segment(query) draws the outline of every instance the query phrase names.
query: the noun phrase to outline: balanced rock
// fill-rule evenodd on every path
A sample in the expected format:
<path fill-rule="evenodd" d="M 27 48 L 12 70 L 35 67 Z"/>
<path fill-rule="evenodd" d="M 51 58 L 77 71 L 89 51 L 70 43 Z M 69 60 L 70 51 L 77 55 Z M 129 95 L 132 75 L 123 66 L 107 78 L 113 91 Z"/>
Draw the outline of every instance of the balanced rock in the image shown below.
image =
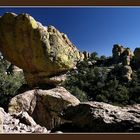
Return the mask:
<path fill-rule="evenodd" d="M 67 90 L 62 87 L 57 87 L 49 90 L 42 90 L 40 89 L 27 91 L 22 94 L 20 94 L 11 99 L 9 106 L 9 112 L 10 114 L 17 113 L 24 111 L 28 112 L 29 115 L 32 116 L 35 121 L 39 124 L 44 126 L 48 129 L 51 129 L 58 125 L 59 125 L 65 121 L 59 117 L 63 109 L 67 108 L 68 105 L 72 105 L 74 106 L 80 103 L 80 102 L 77 98 L 70 94 Z"/>
<path fill-rule="evenodd" d="M 27 14 L 21 14 L 17 15 L 13 13 L 5 13 L 0 19 L 0 50 L 5 58 L 13 64 L 17 66 L 22 69 L 23 69 L 26 81 L 27 80 L 28 85 L 36 85 L 39 83 L 43 83 L 56 84 L 56 85 L 62 81 L 53 80 L 49 79 L 55 76 L 57 76 L 61 74 L 65 73 L 70 69 L 74 67 L 76 61 L 81 59 L 80 58 L 80 53 L 74 45 L 73 45 L 65 34 L 59 32 L 55 27 L 51 26 L 47 27 L 36 21 L 34 18 Z"/>
<path fill-rule="evenodd" d="M 79 132 L 79 131 L 82 132 L 139 132 L 140 130 L 140 106 L 139 104 L 131 106 L 123 107 L 114 106 L 106 103 L 100 102 L 85 102 L 80 104 L 76 106 L 71 106 L 66 109 L 63 113 L 63 118 L 70 121 L 71 122 L 71 126 L 69 122 L 69 125 L 67 123 L 67 130 L 69 126 L 69 130 L 69 131 L 73 132 L 73 130 Z M 70 131 L 70 128 L 77 128 L 77 130 L 71 129 Z"/>

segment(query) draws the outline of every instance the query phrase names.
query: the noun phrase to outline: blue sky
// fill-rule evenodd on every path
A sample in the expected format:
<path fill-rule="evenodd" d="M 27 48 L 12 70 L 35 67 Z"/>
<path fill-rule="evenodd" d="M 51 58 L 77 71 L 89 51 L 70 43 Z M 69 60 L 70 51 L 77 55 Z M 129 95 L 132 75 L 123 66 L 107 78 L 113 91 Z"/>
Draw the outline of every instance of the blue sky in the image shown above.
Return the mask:
<path fill-rule="evenodd" d="M 130 8 L 119 7 L 115 8 L 103 7 L 82 8 L 57 8 L 47 8 L 49 7 L 41 8 L 8 8 L 4 7 L 6 8 L 0 8 L 0 15 L 2 15 L 6 12 L 14 12 L 18 14 L 21 13 L 27 13 L 34 17 L 36 20 L 47 26 L 52 25 L 56 27 L 60 32 L 62 32 L 66 33 L 69 38 L 78 49 L 82 51 L 87 50 L 85 51 L 91 52 L 96 51 L 99 55 L 103 55 L 110 56 L 112 53 L 112 48 L 113 44 L 120 44 L 133 50 L 137 47 L 140 47 L 140 8 L 128 7 Z"/>

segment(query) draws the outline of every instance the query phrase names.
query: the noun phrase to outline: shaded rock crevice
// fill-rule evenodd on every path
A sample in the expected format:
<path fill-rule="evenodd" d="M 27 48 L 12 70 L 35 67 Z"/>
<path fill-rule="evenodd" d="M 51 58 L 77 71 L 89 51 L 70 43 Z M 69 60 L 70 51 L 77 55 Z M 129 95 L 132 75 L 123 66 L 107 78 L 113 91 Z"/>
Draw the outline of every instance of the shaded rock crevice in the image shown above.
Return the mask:
<path fill-rule="evenodd" d="M 70 122 L 72 123 L 66 126 L 69 127 L 69 132 L 71 128 L 72 133 L 73 131 L 70 126 L 75 126 L 75 128 L 79 128 L 77 130 L 78 133 L 80 129 L 81 132 L 139 132 L 140 130 L 140 115 L 137 115 L 140 113 L 139 110 L 140 105 L 121 107 L 115 106 L 101 102 L 84 102 L 86 103 L 81 103 L 75 106 L 71 106 L 64 110 L 62 117 L 63 118 L 66 120 L 72 121 Z M 61 125 L 60 128 L 63 128 Z"/>

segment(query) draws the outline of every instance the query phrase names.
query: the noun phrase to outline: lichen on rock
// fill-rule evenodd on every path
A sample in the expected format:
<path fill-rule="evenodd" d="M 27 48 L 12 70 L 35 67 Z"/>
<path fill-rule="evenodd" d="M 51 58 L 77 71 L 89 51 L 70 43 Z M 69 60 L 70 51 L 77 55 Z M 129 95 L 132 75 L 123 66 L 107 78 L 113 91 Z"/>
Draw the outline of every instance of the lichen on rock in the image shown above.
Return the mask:
<path fill-rule="evenodd" d="M 74 67 L 76 61 L 80 60 L 80 53 L 78 49 L 73 45 L 65 34 L 59 32 L 55 27 L 51 26 L 47 27 L 36 21 L 34 18 L 27 14 L 21 14 L 17 15 L 13 13 L 6 13 L 1 17 L 0 18 L 0 37 L 1 35 L 0 42 L 0 50 L 5 58 L 15 65 L 22 69 L 23 69 L 26 81 L 27 80 L 28 85 L 36 85 L 39 83 L 49 83 L 57 85 L 60 82 L 49 79 L 55 76 L 57 76 L 66 72 Z"/>

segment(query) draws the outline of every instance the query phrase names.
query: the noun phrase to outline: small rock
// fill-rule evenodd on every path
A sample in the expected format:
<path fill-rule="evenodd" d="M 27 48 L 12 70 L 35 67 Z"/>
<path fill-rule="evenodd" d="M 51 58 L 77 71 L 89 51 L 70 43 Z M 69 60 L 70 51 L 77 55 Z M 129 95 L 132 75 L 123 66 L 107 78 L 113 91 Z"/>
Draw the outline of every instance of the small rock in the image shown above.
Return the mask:
<path fill-rule="evenodd" d="M 20 119 L 19 120 L 23 123 L 28 125 L 33 126 L 37 125 L 35 121 L 34 122 L 33 118 L 30 117 L 27 112 L 23 112 L 21 113 L 16 117 Z"/>

